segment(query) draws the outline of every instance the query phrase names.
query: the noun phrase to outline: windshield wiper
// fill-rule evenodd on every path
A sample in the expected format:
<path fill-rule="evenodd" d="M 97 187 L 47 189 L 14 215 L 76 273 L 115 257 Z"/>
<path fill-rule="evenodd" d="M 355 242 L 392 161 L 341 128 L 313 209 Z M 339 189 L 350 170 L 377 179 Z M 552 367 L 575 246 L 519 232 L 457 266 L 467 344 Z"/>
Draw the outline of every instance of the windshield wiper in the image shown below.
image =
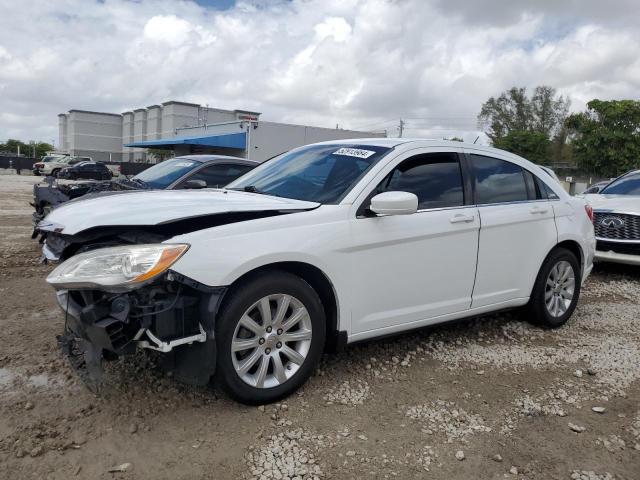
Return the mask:
<path fill-rule="evenodd" d="M 241 191 L 263 195 L 279 197 L 281 197 L 281 195 L 276 194 L 259 190 L 255 185 L 246 185 L 248 186 L 241 187 L 237 187 L 227 188 L 227 190 Z"/>
<path fill-rule="evenodd" d="M 267 193 L 261 191 L 256 187 L 253 185 L 247 185 L 249 186 L 240 187 L 236 187 L 226 188 L 227 190 L 242 191 L 252 193 L 262 194 L 266 194 Z"/>
<path fill-rule="evenodd" d="M 144 181 L 138 178 L 133 177 L 132 179 L 131 177 L 131 181 L 143 187 L 144 188 L 149 188 L 149 185 Z"/>

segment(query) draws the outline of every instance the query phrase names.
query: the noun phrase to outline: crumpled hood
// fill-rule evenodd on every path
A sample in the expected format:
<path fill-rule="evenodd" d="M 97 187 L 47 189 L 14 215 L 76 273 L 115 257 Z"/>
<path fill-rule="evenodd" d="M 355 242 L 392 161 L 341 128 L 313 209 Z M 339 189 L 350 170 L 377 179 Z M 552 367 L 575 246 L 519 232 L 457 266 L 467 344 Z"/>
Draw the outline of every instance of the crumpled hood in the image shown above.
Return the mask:
<path fill-rule="evenodd" d="M 74 235 L 90 228 L 106 226 L 133 226 L 156 225 L 189 218 L 235 212 L 292 211 L 308 210 L 318 207 L 319 203 L 270 196 L 253 193 L 214 189 L 178 190 L 134 191 L 115 195 L 102 196 L 66 203 L 55 209 L 42 221 L 37 225 L 39 229 L 45 231 L 55 231 L 64 235 Z"/>
<path fill-rule="evenodd" d="M 603 211 L 616 211 L 622 213 L 640 214 L 640 196 L 626 195 L 611 195 L 589 194 L 584 196 L 585 201 L 591 205 L 594 210 Z"/>

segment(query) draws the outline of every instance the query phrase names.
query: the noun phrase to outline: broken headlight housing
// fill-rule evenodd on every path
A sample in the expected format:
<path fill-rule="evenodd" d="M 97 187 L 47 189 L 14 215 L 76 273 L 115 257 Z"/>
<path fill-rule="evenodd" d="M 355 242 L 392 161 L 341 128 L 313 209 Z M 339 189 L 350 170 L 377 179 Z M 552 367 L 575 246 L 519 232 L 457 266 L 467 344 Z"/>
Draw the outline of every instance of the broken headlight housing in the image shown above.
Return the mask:
<path fill-rule="evenodd" d="M 103 248 L 82 253 L 72 257 L 57 267 L 47 278 L 47 282 L 57 289 L 97 289 L 115 293 L 129 291 L 150 282 L 163 273 L 189 249 L 189 244 L 148 244 L 146 245 L 134 245 Z"/>

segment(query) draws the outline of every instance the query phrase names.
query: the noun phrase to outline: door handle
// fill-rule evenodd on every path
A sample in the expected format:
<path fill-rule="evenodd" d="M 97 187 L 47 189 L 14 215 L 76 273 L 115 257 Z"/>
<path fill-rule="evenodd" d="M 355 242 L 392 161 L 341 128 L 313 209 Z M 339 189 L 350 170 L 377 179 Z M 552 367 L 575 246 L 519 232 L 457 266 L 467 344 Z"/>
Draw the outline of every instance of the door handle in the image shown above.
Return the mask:
<path fill-rule="evenodd" d="M 533 214 L 543 214 L 548 212 L 548 209 L 535 206 L 530 209 L 530 213 Z"/>
<path fill-rule="evenodd" d="M 450 218 L 450 223 L 454 224 L 457 223 L 469 223 L 474 221 L 475 217 L 474 215 L 457 214 Z"/>

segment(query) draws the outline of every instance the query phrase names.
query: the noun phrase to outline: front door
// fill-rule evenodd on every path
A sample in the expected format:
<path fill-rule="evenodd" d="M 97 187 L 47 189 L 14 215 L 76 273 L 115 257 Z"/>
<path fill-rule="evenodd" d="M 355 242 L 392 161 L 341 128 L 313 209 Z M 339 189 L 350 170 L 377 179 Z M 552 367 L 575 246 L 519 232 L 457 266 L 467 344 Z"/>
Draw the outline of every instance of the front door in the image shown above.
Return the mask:
<path fill-rule="evenodd" d="M 352 332 L 356 334 L 384 329 L 384 333 L 424 324 L 436 317 L 469 309 L 474 282 L 480 224 L 476 207 L 470 206 L 470 195 L 465 190 L 459 153 L 453 151 L 407 155 L 395 161 L 377 177 L 375 187 L 361 203 L 357 215 L 352 221 L 351 281 L 353 298 Z M 365 210 L 374 194 L 386 191 L 404 191 L 416 194 L 419 200 L 418 212 L 410 215 L 376 216 Z"/>

